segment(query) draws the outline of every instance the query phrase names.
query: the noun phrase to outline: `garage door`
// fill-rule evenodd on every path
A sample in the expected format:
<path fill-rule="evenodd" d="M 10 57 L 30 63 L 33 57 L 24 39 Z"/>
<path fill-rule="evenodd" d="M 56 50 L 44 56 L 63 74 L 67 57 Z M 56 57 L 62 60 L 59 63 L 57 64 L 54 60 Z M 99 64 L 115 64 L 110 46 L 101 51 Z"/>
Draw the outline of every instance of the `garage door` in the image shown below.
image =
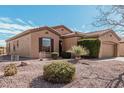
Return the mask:
<path fill-rule="evenodd" d="M 109 57 L 114 57 L 115 52 L 114 45 L 115 44 L 111 44 L 103 43 L 102 48 L 102 57 L 106 58 Z"/>

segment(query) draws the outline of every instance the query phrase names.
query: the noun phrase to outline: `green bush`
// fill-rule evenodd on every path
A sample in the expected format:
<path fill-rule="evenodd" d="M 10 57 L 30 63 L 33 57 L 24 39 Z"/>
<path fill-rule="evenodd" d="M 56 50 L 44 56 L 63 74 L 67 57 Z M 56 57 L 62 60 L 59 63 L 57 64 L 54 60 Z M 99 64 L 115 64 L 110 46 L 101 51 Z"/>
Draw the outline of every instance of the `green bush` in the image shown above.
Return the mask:
<path fill-rule="evenodd" d="M 53 52 L 52 51 L 51 56 L 53 59 L 57 59 L 59 55 L 59 53 L 57 52 Z"/>
<path fill-rule="evenodd" d="M 67 59 L 71 58 L 71 53 L 67 52 L 62 52 L 61 55 L 62 58 L 66 58 Z"/>
<path fill-rule="evenodd" d="M 98 57 L 100 46 L 100 41 L 97 39 L 92 39 L 88 38 L 90 39 L 80 39 L 82 40 L 78 41 L 78 45 L 80 45 L 87 48 L 89 51 L 89 56 L 92 57 Z"/>
<path fill-rule="evenodd" d="M 17 72 L 17 68 L 15 64 L 11 64 L 7 65 L 4 69 L 4 76 L 12 76 L 16 74 Z"/>
<path fill-rule="evenodd" d="M 73 78 L 75 74 L 75 66 L 74 68 L 73 64 L 66 62 L 62 61 L 64 62 L 59 61 L 58 62 L 54 62 L 50 64 L 44 66 L 44 69 L 43 76 L 45 80 L 53 83 L 67 83 L 73 80 Z"/>

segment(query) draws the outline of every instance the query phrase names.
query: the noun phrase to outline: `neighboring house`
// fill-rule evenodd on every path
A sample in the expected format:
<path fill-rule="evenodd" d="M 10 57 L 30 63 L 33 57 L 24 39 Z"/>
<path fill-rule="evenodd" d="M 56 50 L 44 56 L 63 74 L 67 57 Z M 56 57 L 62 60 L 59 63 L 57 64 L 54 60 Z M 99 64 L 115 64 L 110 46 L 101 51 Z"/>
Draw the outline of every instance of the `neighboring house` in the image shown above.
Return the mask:
<path fill-rule="evenodd" d="M 2 47 L 1 45 L 0 50 L 0 55 L 6 54 L 6 47 Z"/>
<path fill-rule="evenodd" d="M 39 56 L 39 52 L 45 52 L 49 54 L 54 51 L 61 53 L 62 51 L 66 51 L 70 49 L 72 46 L 77 45 L 78 40 L 83 37 L 84 38 L 98 38 L 101 42 L 99 54 L 99 58 L 103 58 L 110 57 L 120 56 L 119 53 L 120 39 L 116 34 L 115 32 L 110 29 L 93 32 L 88 33 L 74 32 L 72 31 L 68 28 L 63 25 L 59 25 L 61 26 L 48 27 L 48 26 L 31 29 L 23 32 L 7 40 L 6 39 L 7 45 L 7 54 L 12 55 L 12 54 L 16 54 L 22 56 L 34 58 L 38 58 Z M 124 56 L 124 52 L 120 54 L 122 55 L 123 54 Z"/>

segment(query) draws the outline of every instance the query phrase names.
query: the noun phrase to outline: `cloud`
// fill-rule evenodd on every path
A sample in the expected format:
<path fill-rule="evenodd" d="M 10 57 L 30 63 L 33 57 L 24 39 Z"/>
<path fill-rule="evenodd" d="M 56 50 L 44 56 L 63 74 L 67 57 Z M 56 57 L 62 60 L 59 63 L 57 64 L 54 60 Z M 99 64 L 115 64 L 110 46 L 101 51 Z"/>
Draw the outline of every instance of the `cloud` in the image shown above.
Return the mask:
<path fill-rule="evenodd" d="M 26 26 L 27 23 L 21 19 L 20 18 L 16 18 L 15 20 L 20 23 L 23 24 L 25 24 Z"/>
<path fill-rule="evenodd" d="M 119 37 L 124 38 L 124 30 L 119 30 L 114 32 L 117 32 L 115 33 L 119 35 L 117 36 L 121 36 Z"/>
<path fill-rule="evenodd" d="M 13 36 L 22 32 L 28 29 L 34 28 L 35 26 L 35 24 L 31 21 L 30 20 L 26 21 L 22 20 L 23 19 L 17 18 L 13 19 L 8 17 L 0 17 L 0 34 L 3 34 L 4 34 L 9 37 L 10 34 Z M 0 46 L 3 45 L 5 45 L 5 40 L 0 40 Z M 5 38 L 1 35 L 0 36 L 0 38 L 8 39 L 9 38 Z"/>
<path fill-rule="evenodd" d="M 85 29 L 86 25 L 82 25 L 81 28 L 84 29 Z"/>
<path fill-rule="evenodd" d="M 12 30 L 14 29 L 23 30 L 21 31 L 26 30 L 32 28 L 32 26 L 26 25 L 14 24 L 4 23 L 0 23 L 0 28 L 3 29 L 8 29 Z"/>
<path fill-rule="evenodd" d="M 6 17 L 0 17 L 0 22 L 7 23 L 12 23 L 12 20 L 10 18 Z"/>
<path fill-rule="evenodd" d="M 69 28 L 74 32 L 83 32 L 83 29 L 80 29 L 76 27 L 72 27 L 74 28 Z"/>
<path fill-rule="evenodd" d="M 0 40 L 0 46 L 5 46 L 6 44 L 5 40 Z"/>
<path fill-rule="evenodd" d="M 6 30 L 1 30 L 0 28 L 0 33 L 5 34 L 11 34 L 15 35 L 21 33 L 23 31 L 18 31 Z"/>
<path fill-rule="evenodd" d="M 0 44 L 2 41 L 2 43 L 6 41 L 4 40 L 0 40 Z"/>
<path fill-rule="evenodd" d="M 90 31 L 86 28 L 90 25 L 82 24 L 84 25 L 79 26 L 81 27 L 76 27 L 76 26 L 70 29 L 73 31 L 77 32 L 81 32 L 85 33 Z"/>
<path fill-rule="evenodd" d="M 26 22 L 23 20 L 19 18 L 16 18 L 15 21 L 16 21 L 20 24 L 32 26 L 36 26 L 35 25 L 31 20 L 26 21 Z"/>
<path fill-rule="evenodd" d="M 35 24 L 31 21 L 29 19 L 28 23 L 33 26 L 35 26 Z"/>
<path fill-rule="evenodd" d="M 121 38 L 123 38 L 124 36 L 124 28 L 120 26 L 114 28 L 112 28 L 114 32 L 115 31 L 117 35 Z"/>

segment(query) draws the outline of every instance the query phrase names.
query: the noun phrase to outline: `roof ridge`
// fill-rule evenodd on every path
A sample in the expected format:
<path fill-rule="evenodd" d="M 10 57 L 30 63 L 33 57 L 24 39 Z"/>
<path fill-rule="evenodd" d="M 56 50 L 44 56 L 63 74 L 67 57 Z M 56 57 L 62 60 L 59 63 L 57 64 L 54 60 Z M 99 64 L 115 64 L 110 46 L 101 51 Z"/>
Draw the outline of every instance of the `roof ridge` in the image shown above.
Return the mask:
<path fill-rule="evenodd" d="M 60 35 L 61 35 L 59 32 L 52 28 L 48 26 L 47 27 L 53 30 Z"/>
<path fill-rule="evenodd" d="M 72 33 L 73 31 L 64 25 L 58 25 L 56 26 L 51 26 L 51 28 L 54 28 L 52 29 L 59 27 L 64 27 L 65 28 Z"/>

